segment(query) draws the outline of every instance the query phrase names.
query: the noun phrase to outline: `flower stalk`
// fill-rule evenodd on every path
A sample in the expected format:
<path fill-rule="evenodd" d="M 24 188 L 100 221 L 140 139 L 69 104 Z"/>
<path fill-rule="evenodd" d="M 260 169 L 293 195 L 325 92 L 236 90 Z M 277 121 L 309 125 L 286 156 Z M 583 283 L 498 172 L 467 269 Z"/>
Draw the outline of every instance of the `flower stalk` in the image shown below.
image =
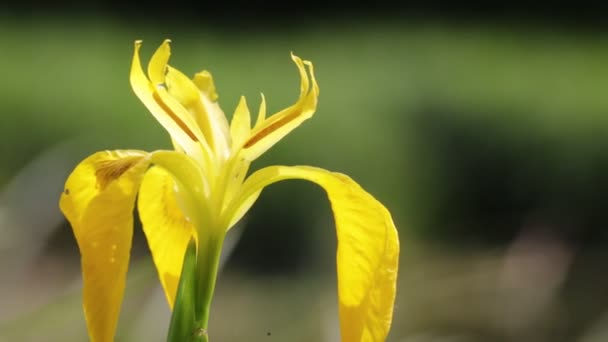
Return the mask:
<path fill-rule="evenodd" d="M 206 242 L 200 245 L 199 250 L 200 252 L 198 256 L 197 263 L 198 284 L 197 291 L 197 300 L 195 304 L 196 325 L 195 328 L 199 331 L 207 335 L 208 325 L 210 314 L 210 310 L 218 273 L 220 259 L 224 236 L 211 236 Z"/>

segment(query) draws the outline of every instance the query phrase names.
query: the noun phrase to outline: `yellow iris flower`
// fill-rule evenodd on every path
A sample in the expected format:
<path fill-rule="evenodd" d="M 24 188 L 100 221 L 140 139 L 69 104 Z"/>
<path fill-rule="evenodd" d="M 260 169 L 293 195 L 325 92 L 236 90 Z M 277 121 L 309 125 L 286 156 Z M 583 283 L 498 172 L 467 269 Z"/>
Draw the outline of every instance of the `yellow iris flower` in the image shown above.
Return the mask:
<path fill-rule="evenodd" d="M 342 341 L 384 341 L 391 325 L 398 267 L 399 245 L 397 231 L 388 210 L 348 176 L 308 166 L 272 166 L 263 168 L 246 177 L 251 163 L 304 121 L 311 117 L 316 109 L 319 90 L 311 63 L 292 55 L 300 75 L 300 96 L 295 104 L 266 118 L 264 96 L 253 128 L 248 107 L 242 96 L 229 124 L 217 101 L 217 95 L 211 75 L 208 71 L 199 72 L 191 79 L 169 65 L 170 43 L 167 39 L 156 51 L 149 62 L 147 77 L 142 68 L 139 56 L 141 41 L 136 41 L 130 77 L 132 87 L 137 96 L 171 136 L 175 150 L 151 151 L 123 150 L 98 152 L 85 159 L 76 167 L 67 180 L 60 202 L 60 208 L 71 224 L 80 249 L 83 278 L 83 303 L 89 335 L 92 341 L 113 341 L 124 290 L 133 230 L 133 211 L 137 194 L 138 210 L 157 271 L 169 305 L 173 307 L 185 253 L 189 241 L 193 238 L 197 244 L 197 258 L 211 264 L 210 275 L 213 279 L 206 290 L 213 294 L 217 262 L 225 234 L 250 208 L 266 186 L 285 179 L 304 179 L 318 184 L 326 191 L 334 213 L 338 244 L 337 260 L 339 310 Z"/>

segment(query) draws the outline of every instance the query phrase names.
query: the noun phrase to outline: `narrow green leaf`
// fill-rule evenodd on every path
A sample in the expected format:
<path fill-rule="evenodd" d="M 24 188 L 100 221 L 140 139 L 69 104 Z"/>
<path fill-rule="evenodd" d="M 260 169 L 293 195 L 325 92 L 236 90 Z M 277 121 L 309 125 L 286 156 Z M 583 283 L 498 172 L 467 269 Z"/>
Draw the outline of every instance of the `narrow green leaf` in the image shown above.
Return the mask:
<path fill-rule="evenodd" d="M 172 316 L 167 341 L 170 342 L 180 342 L 195 341 L 194 334 L 196 330 L 195 317 L 195 309 L 197 282 L 196 266 L 197 262 L 195 239 L 191 239 L 185 254 L 184 260 Z"/>

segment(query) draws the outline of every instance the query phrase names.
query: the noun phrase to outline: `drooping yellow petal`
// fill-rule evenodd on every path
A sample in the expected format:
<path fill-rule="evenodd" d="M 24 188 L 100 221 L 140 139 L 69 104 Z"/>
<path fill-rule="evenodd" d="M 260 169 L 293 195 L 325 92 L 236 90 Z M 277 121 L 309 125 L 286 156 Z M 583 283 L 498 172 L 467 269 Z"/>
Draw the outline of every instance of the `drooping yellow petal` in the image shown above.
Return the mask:
<path fill-rule="evenodd" d="M 230 129 L 233 147 L 233 151 L 241 147 L 241 146 L 249 136 L 251 131 L 251 122 L 250 113 L 246 101 L 245 97 L 242 96 L 233 115 L 232 120 L 230 125 Z"/>
<path fill-rule="evenodd" d="M 81 264 L 83 275 L 83 303 L 88 330 L 91 341 L 100 342 L 113 341 L 122 301 L 129 260 L 133 227 L 133 211 L 135 198 L 143 175 L 149 164 L 149 156 L 143 151 L 106 151 L 96 153 L 82 161 L 74 170 L 66 181 L 65 188 L 60 200 L 60 208 L 72 226 L 81 254 Z"/>
<path fill-rule="evenodd" d="M 160 167 L 154 166 L 146 173 L 142 183 L 138 200 L 138 210 L 151 253 L 170 307 L 173 308 L 183 262 L 184 254 L 191 237 L 196 235 L 196 230 L 188 218 L 184 215 L 176 196 L 177 185 L 170 173 Z"/>
<path fill-rule="evenodd" d="M 227 212 L 226 220 L 232 221 L 232 218 L 246 210 L 250 204 L 252 196 L 257 196 L 264 186 L 285 179 L 304 179 L 316 183 L 325 189 L 330 200 L 335 220 L 338 244 L 337 257 L 338 291 L 342 342 L 384 341 L 390 328 L 396 290 L 399 250 L 398 234 L 388 210 L 348 176 L 312 167 L 301 167 L 272 166 L 260 170 L 251 175 L 244 183 L 242 193 Z"/>
<path fill-rule="evenodd" d="M 292 58 L 298 68 L 301 77 L 300 90 L 300 96 L 297 102 L 293 105 L 269 117 L 261 122 L 257 122 L 250 136 L 244 144 L 241 153 L 243 157 L 251 161 L 257 158 L 303 122 L 311 117 L 315 112 L 317 105 L 317 100 L 319 93 L 319 88 L 314 75 L 313 64 L 307 61 L 303 61 L 298 57 L 292 54 Z M 259 118 L 265 117 L 260 114 Z"/>

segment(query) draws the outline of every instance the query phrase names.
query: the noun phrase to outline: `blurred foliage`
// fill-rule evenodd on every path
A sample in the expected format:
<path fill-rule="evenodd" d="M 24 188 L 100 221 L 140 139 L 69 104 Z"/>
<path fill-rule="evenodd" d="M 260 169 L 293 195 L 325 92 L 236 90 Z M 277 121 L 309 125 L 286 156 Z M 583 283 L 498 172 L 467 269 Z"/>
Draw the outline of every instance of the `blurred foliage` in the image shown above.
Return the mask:
<path fill-rule="evenodd" d="M 601 34 L 587 36 L 522 28 L 453 27 L 420 23 L 341 22 L 280 31 L 227 31 L 202 26 L 200 30 L 146 25 L 115 25 L 111 20 L 68 18 L 64 20 L 33 18 L 28 26 L 21 21 L 2 20 L 0 31 L 4 44 L 1 62 L 6 65 L 5 80 L 0 86 L 1 138 L 4 165 L 0 170 L 2 184 L 47 146 L 76 139 L 84 154 L 95 148 L 167 148 L 167 135 L 150 117 L 132 94 L 127 80 L 133 39 L 145 39 L 143 55 L 149 55 L 165 36 L 174 39 L 174 64 L 194 74 L 201 66 L 214 72 L 224 110 L 230 115 L 241 93 L 247 96 L 252 107 L 258 106 L 260 91 L 266 94 L 271 112 L 287 105 L 295 98 L 297 76 L 287 57 L 291 50 L 316 63 L 322 92 L 318 114 L 260 162 L 307 163 L 348 172 L 390 205 L 401 228 L 410 227 L 425 231 L 449 178 L 444 175 L 461 160 L 441 160 L 442 155 L 450 155 L 451 142 L 474 131 L 478 139 L 457 153 L 467 156 L 474 147 L 488 150 L 480 157 L 500 159 L 510 152 L 520 159 L 526 156 L 554 158 L 552 163 L 570 167 L 573 172 L 588 172 L 589 164 L 605 144 L 601 138 L 608 127 L 608 98 L 602 94 L 608 86 L 607 45 Z M 549 178 L 561 169 L 540 164 L 532 171 Z M 569 180 L 568 169 L 556 181 Z"/>

